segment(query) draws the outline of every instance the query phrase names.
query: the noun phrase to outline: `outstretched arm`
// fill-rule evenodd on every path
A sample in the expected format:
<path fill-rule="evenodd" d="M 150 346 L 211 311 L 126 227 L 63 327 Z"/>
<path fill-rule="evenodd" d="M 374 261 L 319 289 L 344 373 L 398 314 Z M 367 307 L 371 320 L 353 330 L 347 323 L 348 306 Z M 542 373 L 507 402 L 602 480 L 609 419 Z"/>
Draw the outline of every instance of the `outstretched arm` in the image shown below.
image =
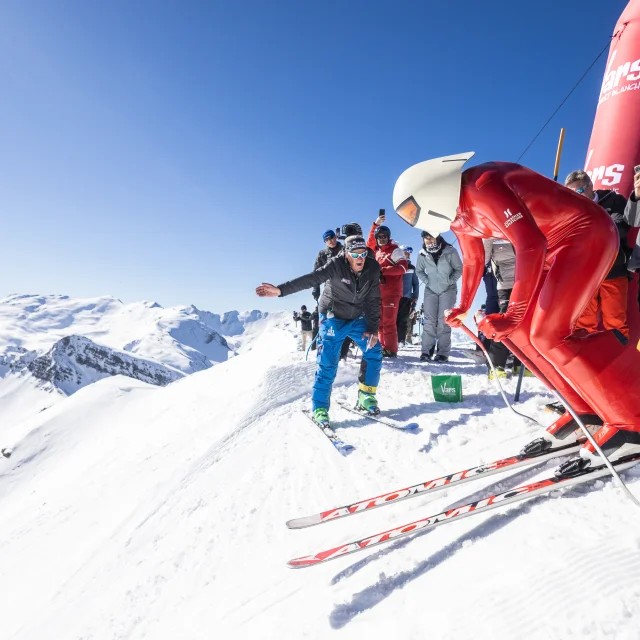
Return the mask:
<path fill-rule="evenodd" d="M 336 263 L 332 260 L 321 268 L 317 270 L 277 286 L 266 283 L 262 283 L 262 285 L 256 288 L 256 294 L 261 297 L 271 297 L 286 296 L 322 284 L 336 273 Z"/>
<path fill-rule="evenodd" d="M 481 238 L 460 233 L 456 233 L 463 256 L 462 263 L 462 272 L 461 295 L 459 306 L 453 310 L 446 319 L 447 323 L 454 327 L 459 327 L 466 316 L 472 304 L 484 272 L 484 246 Z"/>

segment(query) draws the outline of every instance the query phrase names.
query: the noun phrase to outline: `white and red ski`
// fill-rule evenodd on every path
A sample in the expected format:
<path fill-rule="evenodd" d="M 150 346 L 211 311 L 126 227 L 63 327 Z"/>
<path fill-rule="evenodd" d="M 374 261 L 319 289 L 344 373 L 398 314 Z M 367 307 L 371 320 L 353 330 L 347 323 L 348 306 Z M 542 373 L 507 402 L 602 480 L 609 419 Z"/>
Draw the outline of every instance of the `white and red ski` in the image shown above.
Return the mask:
<path fill-rule="evenodd" d="M 536 456 L 524 456 L 520 454 L 467 469 L 415 485 L 387 493 L 351 504 L 331 509 L 313 515 L 289 520 L 286 524 L 289 529 L 298 529 L 308 527 L 367 511 L 379 507 L 397 503 L 402 500 L 438 491 L 452 486 L 469 482 L 484 477 L 531 465 L 564 455 L 568 455 L 578 451 L 584 441 L 580 441 L 550 449 L 543 454 Z"/>
<path fill-rule="evenodd" d="M 501 493 L 488 496 L 480 500 L 433 515 L 359 540 L 341 545 L 315 554 L 294 559 L 288 562 L 289 568 L 302 568 L 316 565 L 349 554 L 366 549 L 424 530 L 520 501 L 561 488 L 568 487 L 604 476 L 611 473 L 605 464 L 585 470 L 573 477 L 560 477 L 552 476 L 540 481 L 527 484 Z M 622 458 L 612 463 L 620 472 L 640 462 L 640 454 Z"/>

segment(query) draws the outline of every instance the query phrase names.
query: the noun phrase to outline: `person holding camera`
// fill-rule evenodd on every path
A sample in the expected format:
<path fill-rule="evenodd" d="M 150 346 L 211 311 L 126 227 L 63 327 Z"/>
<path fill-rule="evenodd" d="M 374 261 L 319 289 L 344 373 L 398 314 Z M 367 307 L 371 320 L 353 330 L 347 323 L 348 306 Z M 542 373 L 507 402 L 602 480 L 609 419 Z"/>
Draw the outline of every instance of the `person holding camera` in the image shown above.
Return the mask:
<path fill-rule="evenodd" d="M 307 347 L 307 342 L 311 342 L 313 339 L 312 314 L 308 311 L 306 306 L 302 305 L 300 314 L 294 311 L 293 318 L 296 324 L 299 320 L 301 324 L 302 346 L 302 351 L 306 353 Z"/>
<path fill-rule="evenodd" d="M 337 371 L 341 346 L 345 338 L 350 337 L 362 351 L 362 361 L 360 367 L 357 409 L 374 414 L 379 413 L 376 395 L 382 360 L 382 351 L 377 339 L 380 320 L 380 267 L 376 261 L 366 259 L 368 253 L 367 244 L 361 236 L 351 236 L 345 239 L 345 250 L 319 269 L 278 286 L 263 283 L 255 289 L 259 297 L 275 297 L 289 295 L 325 283 L 319 303 L 319 319 L 317 367 L 312 396 L 313 420 L 321 426 L 331 426 L 328 412 L 330 405 L 330 394 Z"/>
<path fill-rule="evenodd" d="M 385 218 L 385 209 L 380 209 L 378 218 L 372 225 L 368 238 L 367 245 L 372 251 L 381 269 L 381 318 L 379 338 L 382 345 L 382 357 L 397 357 L 398 345 L 397 317 L 399 305 L 403 292 L 403 276 L 407 272 L 408 262 L 403 251 L 391 238 L 391 232 L 388 226 L 384 226 Z"/>

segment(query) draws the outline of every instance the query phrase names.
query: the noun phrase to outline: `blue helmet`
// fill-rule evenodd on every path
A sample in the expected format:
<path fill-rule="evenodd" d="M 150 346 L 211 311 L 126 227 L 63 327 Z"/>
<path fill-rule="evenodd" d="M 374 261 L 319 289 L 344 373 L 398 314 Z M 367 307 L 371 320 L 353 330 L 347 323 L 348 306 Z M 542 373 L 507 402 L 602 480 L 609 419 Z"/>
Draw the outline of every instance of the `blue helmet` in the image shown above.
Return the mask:
<path fill-rule="evenodd" d="M 336 233 L 331 228 L 323 233 L 323 241 L 336 237 Z"/>
<path fill-rule="evenodd" d="M 400 246 L 400 249 L 405 252 L 411 253 L 413 252 L 413 248 L 407 245 L 404 245 Z"/>

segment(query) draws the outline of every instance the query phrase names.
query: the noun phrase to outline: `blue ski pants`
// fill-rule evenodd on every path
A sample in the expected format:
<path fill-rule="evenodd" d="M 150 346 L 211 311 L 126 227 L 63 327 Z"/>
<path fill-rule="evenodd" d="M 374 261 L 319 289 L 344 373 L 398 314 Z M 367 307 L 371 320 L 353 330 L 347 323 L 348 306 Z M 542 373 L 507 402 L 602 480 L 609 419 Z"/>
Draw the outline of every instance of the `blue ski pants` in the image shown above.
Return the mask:
<path fill-rule="evenodd" d="M 338 319 L 334 317 L 330 318 L 320 315 L 320 323 L 318 336 L 317 359 L 317 367 L 312 396 L 312 404 L 313 410 L 319 407 L 328 409 L 330 405 L 330 398 L 332 386 L 337 372 L 342 344 L 347 337 L 351 338 L 361 350 L 362 358 L 358 380 L 360 384 L 359 389 L 375 393 L 379 382 L 382 363 L 382 349 L 379 343 L 367 350 L 367 340 L 362 337 L 363 333 L 367 330 L 367 323 L 364 314 L 351 321 Z"/>

